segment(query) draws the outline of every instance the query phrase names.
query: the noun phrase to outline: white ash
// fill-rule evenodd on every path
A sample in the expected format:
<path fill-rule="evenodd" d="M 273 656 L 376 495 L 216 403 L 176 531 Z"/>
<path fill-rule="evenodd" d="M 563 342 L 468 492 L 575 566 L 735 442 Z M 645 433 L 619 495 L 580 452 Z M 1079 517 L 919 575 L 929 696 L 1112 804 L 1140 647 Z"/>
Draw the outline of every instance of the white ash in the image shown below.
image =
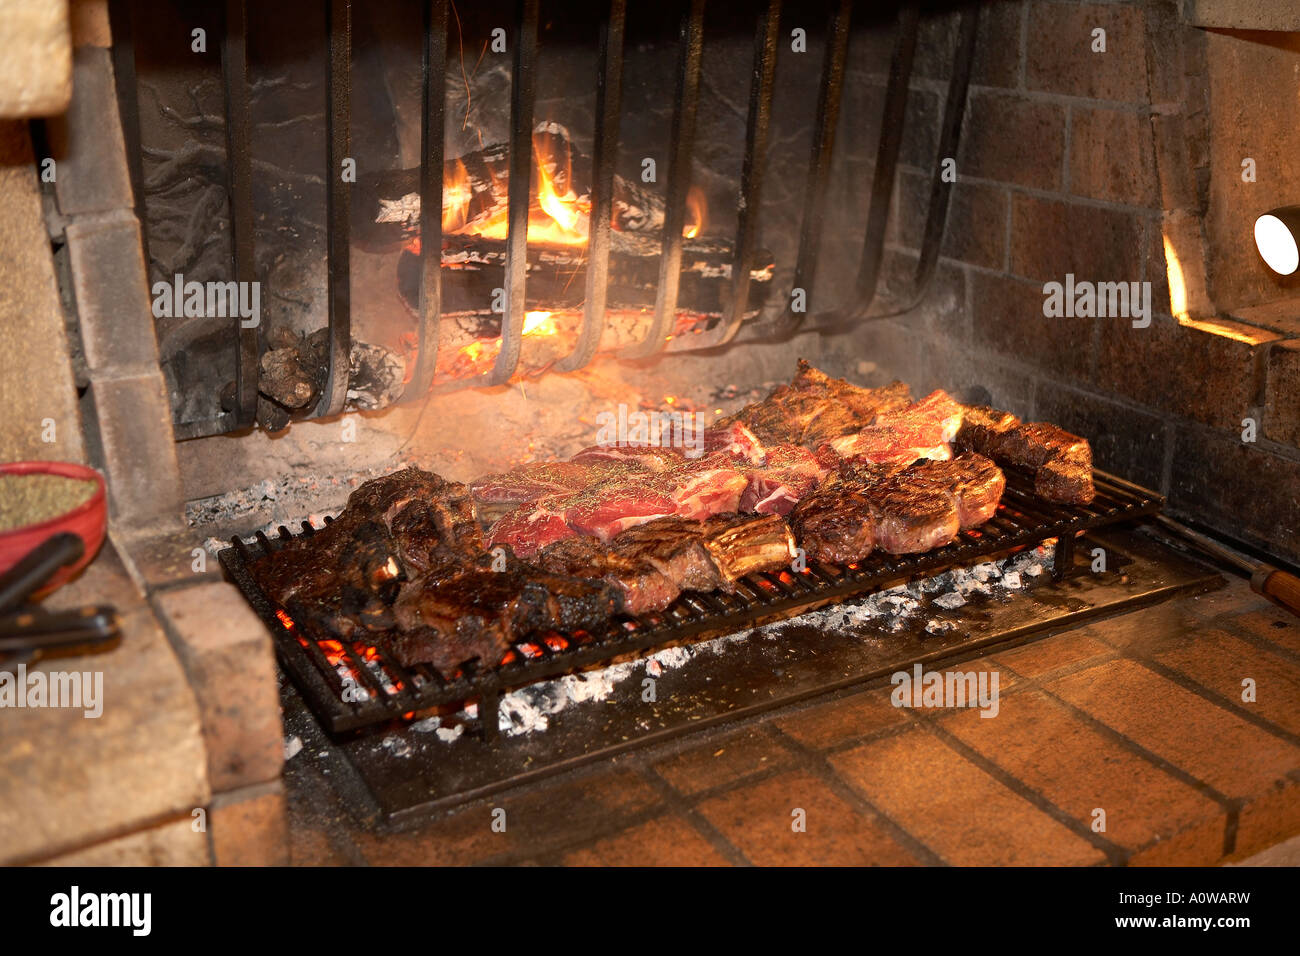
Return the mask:
<path fill-rule="evenodd" d="M 382 747 L 393 756 L 398 757 L 408 757 L 412 752 L 412 748 L 410 743 L 404 738 L 395 734 L 393 734 L 385 737 L 382 741 Z"/>
<path fill-rule="evenodd" d="M 303 750 L 303 744 L 301 738 L 295 735 L 288 738 L 284 741 L 284 758 L 287 762 Z"/>
<path fill-rule="evenodd" d="M 444 742 L 451 742 L 459 738 L 465 730 L 465 723 L 461 723 L 451 727 L 440 727 L 436 732 L 437 737 Z"/>

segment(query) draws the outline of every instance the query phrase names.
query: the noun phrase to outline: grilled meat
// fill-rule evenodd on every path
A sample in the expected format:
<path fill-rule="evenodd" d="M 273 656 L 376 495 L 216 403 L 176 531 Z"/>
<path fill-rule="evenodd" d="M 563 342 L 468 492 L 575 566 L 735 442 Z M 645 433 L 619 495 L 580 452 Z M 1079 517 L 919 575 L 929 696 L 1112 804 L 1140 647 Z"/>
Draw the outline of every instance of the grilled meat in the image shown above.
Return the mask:
<path fill-rule="evenodd" d="M 1049 423 L 1022 423 L 1013 415 L 984 407 L 967 408 L 964 422 L 957 438 L 957 444 L 1003 463 L 1031 470 L 1035 473 L 1035 492 L 1048 501 L 1075 504 L 1088 504 L 1096 497 L 1092 474 L 1092 457 L 1090 445 L 1086 440 Z"/>
<path fill-rule="evenodd" d="M 875 545 L 875 523 L 870 500 L 858 483 L 836 479 L 828 482 L 801 500 L 790 514 L 790 520 L 796 539 L 809 558 L 825 562 L 849 564 L 861 561 L 870 554 Z"/>
<path fill-rule="evenodd" d="M 777 386 L 766 399 L 748 406 L 718 424 L 723 425 L 738 423 L 745 425 L 766 445 L 789 443 L 815 448 L 825 442 L 859 430 L 873 421 L 879 413 L 905 407 L 911 397 L 907 386 L 899 381 L 877 389 L 856 386 L 844 380 L 832 378 L 801 359 L 798 372 L 790 384 Z"/>
<path fill-rule="evenodd" d="M 909 471 L 909 478 L 917 483 L 952 495 L 956 503 L 960 528 L 965 529 L 976 527 L 988 521 L 996 511 L 1006 484 L 1004 473 L 989 459 L 976 453 L 966 452 L 951 460 L 926 462 L 918 465 Z"/>
<path fill-rule="evenodd" d="M 533 565 L 551 573 L 603 580 L 614 588 L 620 597 L 622 609 L 627 613 L 637 615 L 666 607 L 676 599 L 682 588 L 658 566 L 642 558 L 612 553 L 607 545 L 595 537 L 576 536 L 545 547 L 529 560 Z"/>
<path fill-rule="evenodd" d="M 540 574 L 519 564 L 502 571 L 475 569 L 432 583 L 417 579 L 404 586 L 392 610 L 398 629 L 387 640 L 400 664 L 429 663 L 446 677 L 470 660 L 478 659 L 482 667 L 498 665 L 509 645 L 533 632 L 548 630 L 590 630 L 605 625 L 618 608 L 618 595 L 607 582 L 567 576 Z"/>
<path fill-rule="evenodd" d="M 725 580 L 706 545 L 703 524 L 695 520 L 677 517 L 666 517 L 626 530 L 613 539 L 609 548 L 611 555 L 638 563 L 649 563 L 682 590 L 711 591 L 723 585 Z"/>
<path fill-rule="evenodd" d="M 482 554 L 482 539 L 467 488 L 428 472 L 409 468 L 364 483 L 351 494 L 345 508 L 336 520 L 314 534 L 293 539 L 282 548 L 255 561 L 249 571 L 266 593 L 297 619 L 308 619 L 334 637 L 347 638 L 359 627 L 371 627 L 383 621 L 403 582 L 426 573 L 443 577 Z"/>
<path fill-rule="evenodd" d="M 950 493 L 913 481 L 910 468 L 864 486 L 863 491 L 870 502 L 874 520 L 877 546 L 892 555 L 925 552 L 951 542 L 957 535 L 960 525 L 956 498 Z"/>
<path fill-rule="evenodd" d="M 728 588 L 739 578 L 755 572 L 776 570 L 790 565 L 795 556 L 795 543 L 789 527 L 781 516 L 773 514 L 759 516 L 737 515 L 717 515 L 704 522 L 702 531 L 705 544 Z"/>

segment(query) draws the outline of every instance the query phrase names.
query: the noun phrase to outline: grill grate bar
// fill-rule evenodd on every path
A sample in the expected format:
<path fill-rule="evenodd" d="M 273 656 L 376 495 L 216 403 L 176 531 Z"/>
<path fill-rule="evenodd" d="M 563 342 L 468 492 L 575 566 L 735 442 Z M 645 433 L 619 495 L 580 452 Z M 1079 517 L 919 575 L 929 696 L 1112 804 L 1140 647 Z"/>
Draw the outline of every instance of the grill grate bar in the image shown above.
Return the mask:
<path fill-rule="evenodd" d="M 330 0 L 328 18 L 329 46 L 326 117 L 327 137 L 326 195 L 329 353 L 328 376 L 315 411 L 319 418 L 341 413 L 345 405 L 350 371 L 351 336 L 350 327 L 350 236 L 351 185 L 343 179 L 343 162 L 350 158 L 351 82 L 351 0 Z"/>

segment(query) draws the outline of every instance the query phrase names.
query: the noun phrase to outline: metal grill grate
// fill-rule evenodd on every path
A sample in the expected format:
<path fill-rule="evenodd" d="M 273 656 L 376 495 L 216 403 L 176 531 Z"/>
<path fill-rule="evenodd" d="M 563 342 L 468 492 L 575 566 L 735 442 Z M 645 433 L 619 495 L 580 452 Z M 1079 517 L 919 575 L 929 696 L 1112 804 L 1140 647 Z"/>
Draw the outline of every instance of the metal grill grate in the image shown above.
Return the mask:
<path fill-rule="evenodd" d="M 762 573 L 740 579 L 734 592 L 684 593 L 665 611 L 639 617 L 620 616 L 602 633 L 537 635 L 513 644 L 499 667 L 467 667 L 448 681 L 427 665 L 403 667 L 382 652 L 382 638 L 338 642 L 299 632 L 286 613 L 265 595 L 247 570 L 252 561 L 279 548 L 293 534 L 282 525 L 275 540 L 259 532 L 250 544 L 238 536 L 218 557 L 223 567 L 273 633 L 280 660 L 319 719 L 334 733 L 397 720 L 412 712 L 478 699 L 481 725 L 488 736 L 495 734 L 497 702 L 503 691 L 638 652 L 682 642 L 699 641 L 797 615 L 831 603 L 869 594 L 887 583 L 922 574 L 932 574 L 997 553 L 1057 538 L 1054 574 L 1061 577 L 1072 565 L 1074 538 L 1079 533 L 1159 511 L 1164 501 L 1158 494 L 1104 473 L 1095 472 L 1096 500 L 1086 507 L 1049 504 L 1032 492 L 1032 477 L 1007 469 L 1007 487 L 995 517 L 980 528 L 962 532 L 957 541 L 925 554 L 898 556 L 876 552 L 858 566 L 840 566 L 811 561 L 805 573 Z M 304 521 L 301 533 L 310 535 L 314 530 Z"/>

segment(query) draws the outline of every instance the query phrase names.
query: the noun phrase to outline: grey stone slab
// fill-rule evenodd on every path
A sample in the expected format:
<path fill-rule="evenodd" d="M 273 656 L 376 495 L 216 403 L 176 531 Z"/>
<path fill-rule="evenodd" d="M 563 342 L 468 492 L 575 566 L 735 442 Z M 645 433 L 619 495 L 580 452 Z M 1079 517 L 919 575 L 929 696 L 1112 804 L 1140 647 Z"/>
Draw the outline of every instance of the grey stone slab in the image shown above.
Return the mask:
<path fill-rule="evenodd" d="M 110 50 L 95 46 L 82 46 L 73 53 L 73 94 L 66 113 L 46 123 L 51 151 L 57 163 L 56 194 L 61 212 L 67 216 L 133 208 L 134 200 L 119 113 Z"/>
<path fill-rule="evenodd" d="M 91 456 L 107 474 L 111 521 L 125 534 L 173 529 L 180 525 L 182 502 L 167 392 L 160 370 L 122 378 L 103 378 L 93 381 L 86 395 L 88 421 L 93 422 Z"/>
<path fill-rule="evenodd" d="M 92 376 L 107 372 L 119 375 L 144 372 L 158 368 L 158 353 L 138 220 L 130 210 L 118 210 L 106 214 L 80 217 L 67 226 L 66 233 L 75 297 L 85 359 Z"/>

